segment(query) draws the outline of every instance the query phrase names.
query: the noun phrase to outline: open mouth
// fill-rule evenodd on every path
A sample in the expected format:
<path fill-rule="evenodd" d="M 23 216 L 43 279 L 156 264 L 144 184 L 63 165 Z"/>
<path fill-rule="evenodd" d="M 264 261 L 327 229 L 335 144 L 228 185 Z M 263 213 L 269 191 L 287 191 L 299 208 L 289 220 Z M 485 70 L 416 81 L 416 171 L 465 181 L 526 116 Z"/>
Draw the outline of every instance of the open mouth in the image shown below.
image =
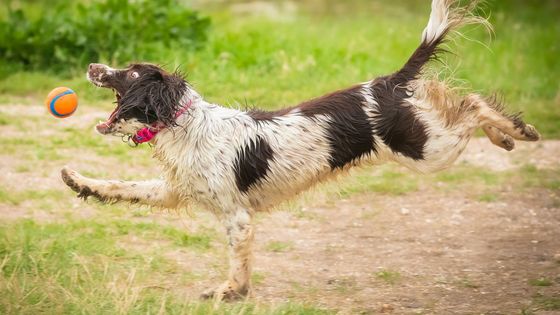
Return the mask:
<path fill-rule="evenodd" d="M 86 76 L 87 80 L 93 84 L 98 87 L 105 87 L 105 85 L 101 82 L 98 81 L 95 77 L 91 75 L 89 71 L 87 73 L 86 71 Z"/>
<path fill-rule="evenodd" d="M 106 121 L 100 121 L 95 127 L 98 132 L 105 135 L 106 134 L 112 133 L 112 128 L 115 121 L 118 110 L 118 103 L 120 102 L 121 96 L 119 92 L 115 89 L 112 89 L 115 94 L 117 106 L 111 113 L 109 117 Z"/>
<path fill-rule="evenodd" d="M 117 107 L 110 115 L 108 119 L 105 121 L 100 121 L 95 127 L 98 132 L 102 134 L 108 134 L 112 132 L 112 128 L 115 121 L 117 112 Z"/>

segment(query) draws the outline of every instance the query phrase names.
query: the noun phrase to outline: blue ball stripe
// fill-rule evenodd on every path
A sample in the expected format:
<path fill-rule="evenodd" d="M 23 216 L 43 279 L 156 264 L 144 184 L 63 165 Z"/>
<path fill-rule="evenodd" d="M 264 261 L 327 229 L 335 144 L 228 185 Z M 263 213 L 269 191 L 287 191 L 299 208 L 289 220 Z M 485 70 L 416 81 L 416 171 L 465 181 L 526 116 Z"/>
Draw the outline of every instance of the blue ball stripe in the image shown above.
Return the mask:
<path fill-rule="evenodd" d="M 67 114 L 61 114 L 56 111 L 55 106 L 56 101 L 61 98 L 61 97 L 66 95 L 73 94 L 74 92 L 74 91 L 70 89 L 66 91 L 57 95 L 51 100 L 50 105 L 50 109 L 53 114 L 59 117 L 64 117 L 69 115 L 73 113 L 72 112 Z"/>

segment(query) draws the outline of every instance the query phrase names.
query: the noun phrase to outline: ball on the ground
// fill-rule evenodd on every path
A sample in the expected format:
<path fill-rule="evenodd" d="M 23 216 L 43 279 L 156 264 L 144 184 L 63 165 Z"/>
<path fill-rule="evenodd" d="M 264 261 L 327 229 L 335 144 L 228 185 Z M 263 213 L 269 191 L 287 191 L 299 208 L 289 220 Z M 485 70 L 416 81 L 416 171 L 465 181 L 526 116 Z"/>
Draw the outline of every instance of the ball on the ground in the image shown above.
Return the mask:
<path fill-rule="evenodd" d="M 78 98 L 76 94 L 72 89 L 65 87 L 57 87 L 50 92 L 47 96 L 45 103 L 49 112 L 54 116 L 58 118 L 63 118 L 68 117 L 73 114 L 76 110 L 78 105 Z"/>

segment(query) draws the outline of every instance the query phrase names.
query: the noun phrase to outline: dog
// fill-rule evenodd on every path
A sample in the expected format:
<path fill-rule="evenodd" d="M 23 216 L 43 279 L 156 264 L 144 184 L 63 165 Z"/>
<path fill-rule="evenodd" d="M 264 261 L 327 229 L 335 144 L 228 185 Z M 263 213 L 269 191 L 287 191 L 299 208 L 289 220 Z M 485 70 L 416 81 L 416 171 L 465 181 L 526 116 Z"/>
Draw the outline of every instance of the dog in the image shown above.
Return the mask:
<path fill-rule="evenodd" d="M 492 143 L 506 150 L 512 150 L 516 140 L 536 141 L 541 137 L 534 127 L 523 122 L 520 115 L 509 115 L 495 98 L 475 94 L 461 95 L 444 83 L 428 77 L 424 71 L 430 61 L 442 53 L 441 46 L 450 33 L 466 23 L 488 23 L 473 15 L 471 6 L 461 6 L 455 0 L 433 0 L 428 24 L 422 34 L 421 43 L 401 69 L 393 73 L 278 111 L 240 110 L 223 107 L 205 101 L 178 72 L 170 73 L 157 66 L 149 64 L 133 64 L 124 69 L 116 69 L 100 64 L 90 64 L 87 73 L 88 80 L 100 87 L 114 89 L 118 104 L 107 121 L 97 124 L 96 131 L 104 135 L 124 135 L 137 144 L 147 142 L 153 146 L 154 155 L 163 167 L 162 179 L 142 181 L 99 180 L 85 177 L 66 167 L 61 170 L 62 180 L 82 198 L 94 197 L 102 202 L 129 202 L 167 208 L 180 208 L 195 203 L 212 211 L 224 225 L 227 233 L 230 266 L 228 279 L 221 285 L 202 294 L 204 298 L 227 300 L 245 297 L 251 292 L 252 245 L 255 232 L 251 221 L 254 213 L 267 210 L 297 195 L 317 183 L 337 176 L 355 166 L 393 161 L 421 173 L 433 172 L 449 167 L 462 152 L 476 129 L 481 127 Z"/>

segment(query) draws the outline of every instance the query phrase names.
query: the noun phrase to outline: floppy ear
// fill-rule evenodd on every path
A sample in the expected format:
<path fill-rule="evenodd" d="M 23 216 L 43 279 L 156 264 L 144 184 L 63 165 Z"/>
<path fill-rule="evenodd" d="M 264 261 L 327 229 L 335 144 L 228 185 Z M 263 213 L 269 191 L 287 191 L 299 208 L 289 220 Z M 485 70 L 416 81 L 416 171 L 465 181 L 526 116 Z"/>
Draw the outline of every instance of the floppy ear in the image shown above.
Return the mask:
<path fill-rule="evenodd" d="M 136 118 L 141 122 L 151 124 L 157 121 L 168 127 L 176 125 L 175 116 L 181 106 L 180 101 L 186 88 L 186 84 L 182 77 L 177 74 L 166 74 L 156 71 L 157 72 L 143 75 L 133 84 L 119 102 L 118 118 Z"/>

